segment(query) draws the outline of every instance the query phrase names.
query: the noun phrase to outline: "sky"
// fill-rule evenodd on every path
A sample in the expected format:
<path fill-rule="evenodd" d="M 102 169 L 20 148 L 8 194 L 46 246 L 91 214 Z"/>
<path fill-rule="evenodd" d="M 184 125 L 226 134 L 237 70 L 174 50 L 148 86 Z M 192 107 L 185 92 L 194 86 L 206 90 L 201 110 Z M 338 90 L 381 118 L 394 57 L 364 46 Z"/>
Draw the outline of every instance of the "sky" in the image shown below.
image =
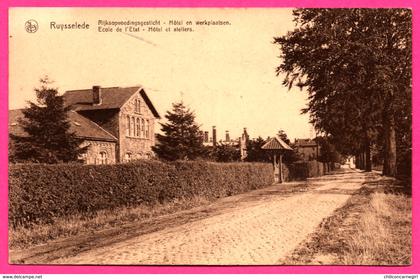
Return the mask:
<path fill-rule="evenodd" d="M 68 90 L 91 88 L 94 84 L 104 87 L 142 85 L 164 121 L 165 112 L 171 109 L 172 103 L 182 101 L 194 112 L 202 130 L 210 131 L 215 125 L 220 139 L 228 129 L 232 138 L 240 137 L 244 126 L 252 138 L 273 136 L 282 128 L 291 139 L 313 137 L 313 130 L 308 122 L 309 117 L 300 113 L 307 103 L 307 93 L 294 88 L 290 91 L 281 84 L 285 76 L 276 76 L 275 69 L 281 62 L 279 46 L 273 44 L 273 37 L 284 35 L 295 28 L 291 9 L 277 8 L 221 8 L 201 9 L 175 8 L 10 8 L 9 13 L 9 109 L 24 108 L 28 100 L 35 101 L 34 88 L 39 85 L 39 79 L 45 75 L 54 81 L 53 85 L 62 93 Z M 194 32 L 130 32 L 132 36 L 119 32 L 98 32 L 98 20 L 120 21 L 125 20 L 139 21 L 160 20 L 162 28 L 169 27 L 169 20 L 183 20 L 184 28 L 187 20 L 218 20 L 229 21 L 231 25 L 215 26 L 192 26 Z M 57 24 L 88 23 L 90 30 L 55 30 L 50 28 L 51 21 Z M 25 32 L 25 22 L 30 19 L 37 20 L 40 29 L 34 33 Z"/>

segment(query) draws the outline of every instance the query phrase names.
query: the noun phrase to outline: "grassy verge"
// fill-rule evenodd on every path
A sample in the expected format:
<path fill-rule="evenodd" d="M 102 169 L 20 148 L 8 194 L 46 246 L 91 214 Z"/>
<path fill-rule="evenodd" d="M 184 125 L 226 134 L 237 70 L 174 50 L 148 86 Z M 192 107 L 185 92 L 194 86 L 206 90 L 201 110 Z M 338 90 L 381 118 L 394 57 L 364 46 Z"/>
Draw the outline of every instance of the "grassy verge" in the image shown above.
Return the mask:
<path fill-rule="evenodd" d="M 23 249 L 31 246 L 48 242 L 48 241 L 86 233 L 94 232 L 99 230 L 117 227 L 128 223 L 140 221 L 145 221 L 152 218 L 171 213 L 207 204 L 210 202 L 202 197 L 195 197 L 191 199 L 177 199 L 173 201 L 162 204 L 158 203 L 151 205 L 142 205 L 131 208 L 121 208 L 113 210 L 103 210 L 98 212 L 93 216 L 88 217 L 78 214 L 63 218 L 57 218 L 50 224 L 46 224 L 34 225 L 28 228 L 21 226 L 14 229 L 9 227 L 9 248 L 14 249 Z"/>
<path fill-rule="evenodd" d="M 319 264 L 348 265 L 411 265 L 411 193 L 406 190 L 411 188 L 395 180 L 383 178 L 379 180 L 368 182 L 354 195 L 348 201 L 345 206 L 339 209 L 330 217 L 325 219 L 314 234 L 297 248 L 289 257 L 281 261 L 281 264 L 296 265 L 315 265 Z"/>

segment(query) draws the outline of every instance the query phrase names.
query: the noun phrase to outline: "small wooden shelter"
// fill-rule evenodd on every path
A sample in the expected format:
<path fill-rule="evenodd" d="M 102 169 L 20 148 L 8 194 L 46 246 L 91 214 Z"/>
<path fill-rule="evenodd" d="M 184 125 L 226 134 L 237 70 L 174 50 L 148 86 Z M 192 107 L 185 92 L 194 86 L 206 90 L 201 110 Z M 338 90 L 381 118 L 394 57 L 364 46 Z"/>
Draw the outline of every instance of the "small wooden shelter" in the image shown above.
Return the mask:
<path fill-rule="evenodd" d="M 273 158 L 274 178 L 275 182 L 280 183 L 282 183 L 284 180 L 282 168 L 282 157 L 284 153 L 289 151 L 293 151 L 293 149 L 287 144 L 278 136 L 269 139 L 261 148 L 266 151 L 270 153 L 270 154 Z"/>

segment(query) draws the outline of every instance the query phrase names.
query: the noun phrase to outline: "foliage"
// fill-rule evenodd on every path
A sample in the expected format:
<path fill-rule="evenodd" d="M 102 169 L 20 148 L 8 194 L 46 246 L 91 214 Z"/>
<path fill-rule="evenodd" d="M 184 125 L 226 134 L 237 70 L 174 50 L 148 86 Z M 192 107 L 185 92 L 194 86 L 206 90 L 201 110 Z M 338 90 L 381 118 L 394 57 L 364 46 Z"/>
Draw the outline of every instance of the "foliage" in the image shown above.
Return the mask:
<path fill-rule="evenodd" d="M 277 136 L 279 136 L 281 140 L 283 140 L 286 144 L 290 146 L 291 144 L 291 142 L 286 133 L 284 130 L 279 130 L 277 134 Z"/>
<path fill-rule="evenodd" d="M 356 155 L 362 152 L 370 153 L 370 145 L 375 142 L 383 145 L 385 164 L 384 173 L 395 175 L 395 140 L 403 142 L 397 138 L 411 138 L 411 115 L 411 11 L 407 9 L 298 9 L 293 12 L 297 26 L 295 30 L 282 37 L 275 38 L 275 43 L 280 45 L 283 60 L 276 73 L 286 73 L 284 84 L 290 88 L 295 85 L 301 88 L 306 87 L 309 93 L 309 105 L 302 111 L 310 113 L 311 121 L 319 131 L 329 136 L 341 153 Z M 395 136 L 395 119 L 401 119 L 407 124 L 404 130 L 398 129 Z M 399 157 L 404 152 L 398 152 Z"/>
<path fill-rule="evenodd" d="M 326 163 L 340 163 L 342 162 L 342 158 L 341 154 L 337 151 L 334 145 L 332 144 L 330 139 L 326 137 L 324 137 L 318 136 L 320 137 L 315 138 L 315 140 L 320 147 L 320 154 L 318 158 L 318 161 Z"/>
<path fill-rule="evenodd" d="M 47 223 L 61 216 L 67 216 L 80 213 L 86 216 L 94 214 L 99 210 L 150 204 L 197 196 L 212 199 L 236 194 L 267 186 L 273 183 L 272 165 L 268 164 L 254 163 L 216 163 L 197 161 L 191 161 L 164 163 L 157 161 L 139 161 L 134 163 L 111 165 L 95 165 L 61 164 L 52 165 L 36 164 L 18 164 L 9 166 L 9 221 L 12 226 L 29 226 L 35 223 Z"/>
<path fill-rule="evenodd" d="M 260 137 L 256 138 L 258 139 L 252 139 L 248 140 L 247 145 L 247 156 L 245 160 L 249 162 L 271 162 L 269 154 L 264 150 L 260 149 L 266 142 L 267 141 Z"/>
<path fill-rule="evenodd" d="M 37 103 L 29 102 L 29 107 L 22 110 L 24 117 L 18 120 L 27 136 L 10 135 L 10 143 L 11 151 L 9 156 L 10 162 L 30 162 L 47 163 L 51 164 L 55 163 L 77 161 L 79 155 L 85 151 L 84 148 L 79 147 L 83 140 L 77 138 L 73 132 L 70 132 L 70 125 L 67 114 L 68 109 L 64 108 L 63 97 L 58 95 L 57 89 L 50 87 L 50 83 L 47 77 L 40 80 L 41 86 L 35 89 L 37 99 Z"/>
<path fill-rule="evenodd" d="M 284 153 L 283 158 L 283 163 L 289 165 L 301 159 L 300 157 L 301 157 L 296 149 L 292 150 L 294 151 L 288 151 Z M 281 140 L 282 140 L 288 145 L 291 147 L 292 147 L 292 143 L 291 141 L 284 130 L 279 130 L 277 135 L 279 136 Z"/>
<path fill-rule="evenodd" d="M 215 146 L 216 147 L 211 147 L 209 157 L 214 160 L 218 162 L 233 162 L 240 161 L 240 150 L 238 146 L 234 146 L 227 144 L 220 143 Z"/>
<path fill-rule="evenodd" d="M 195 122 L 195 115 L 181 102 L 173 104 L 172 111 L 167 111 L 166 115 L 167 123 L 161 123 L 163 135 L 159 134 L 157 136 L 157 144 L 153 147 L 153 151 L 157 154 L 159 158 L 171 161 L 178 160 L 193 160 L 203 155 L 205 151 L 203 143 L 203 137 L 198 125 Z"/>

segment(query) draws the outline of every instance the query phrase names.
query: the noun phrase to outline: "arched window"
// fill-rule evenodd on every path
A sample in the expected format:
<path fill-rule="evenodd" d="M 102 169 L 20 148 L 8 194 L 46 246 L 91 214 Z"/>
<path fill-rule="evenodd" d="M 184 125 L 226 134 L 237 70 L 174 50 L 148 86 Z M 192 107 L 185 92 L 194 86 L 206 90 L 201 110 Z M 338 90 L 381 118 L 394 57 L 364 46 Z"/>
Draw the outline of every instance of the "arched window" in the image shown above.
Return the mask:
<path fill-rule="evenodd" d="M 141 119 L 141 137 L 144 137 L 145 135 L 145 123 L 144 119 Z"/>
<path fill-rule="evenodd" d="M 130 162 L 133 158 L 132 159 L 132 154 L 129 152 L 128 151 L 125 155 L 125 162 Z"/>
<path fill-rule="evenodd" d="M 100 164 L 107 164 L 107 153 L 105 151 L 101 151 L 100 153 L 99 151 L 99 155 L 98 162 Z"/>
<path fill-rule="evenodd" d="M 136 118 L 136 136 L 139 137 L 140 135 L 140 119 L 138 118 Z"/>
<path fill-rule="evenodd" d="M 126 135 L 129 136 L 130 136 L 130 116 L 127 116 L 126 119 Z"/>
<path fill-rule="evenodd" d="M 146 133 L 145 137 L 148 138 L 149 138 L 149 120 L 146 120 L 145 135 Z"/>

